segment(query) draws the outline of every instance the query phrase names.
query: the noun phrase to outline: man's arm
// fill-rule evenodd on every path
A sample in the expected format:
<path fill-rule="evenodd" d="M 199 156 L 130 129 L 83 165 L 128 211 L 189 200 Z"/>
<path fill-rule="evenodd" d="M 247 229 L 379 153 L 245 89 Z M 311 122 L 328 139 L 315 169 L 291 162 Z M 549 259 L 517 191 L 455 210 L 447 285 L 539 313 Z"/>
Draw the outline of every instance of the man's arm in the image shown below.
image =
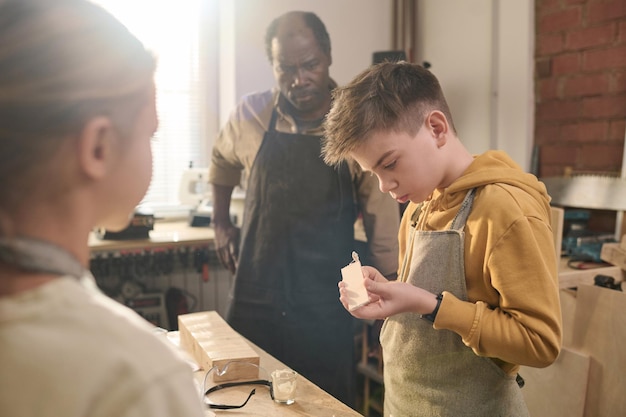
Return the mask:
<path fill-rule="evenodd" d="M 215 244 L 218 257 L 223 266 L 232 273 L 236 271 L 238 256 L 240 233 L 239 228 L 232 224 L 230 217 L 230 208 L 231 198 L 234 187 L 212 184 L 213 210 L 213 221 L 215 233 Z"/>

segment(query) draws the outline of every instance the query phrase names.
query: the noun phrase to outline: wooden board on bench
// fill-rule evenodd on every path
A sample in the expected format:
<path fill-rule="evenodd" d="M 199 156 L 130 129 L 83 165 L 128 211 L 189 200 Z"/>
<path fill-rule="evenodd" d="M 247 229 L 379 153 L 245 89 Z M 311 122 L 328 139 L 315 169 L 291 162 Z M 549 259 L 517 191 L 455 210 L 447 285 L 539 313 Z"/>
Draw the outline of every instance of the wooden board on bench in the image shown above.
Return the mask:
<path fill-rule="evenodd" d="M 215 311 L 208 311 L 179 315 L 178 318 L 180 337 L 180 344 L 182 348 L 189 352 L 202 368 L 207 372 L 216 365 L 220 371 L 230 362 L 242 362 L 257 366 L 238 366 L 231 364 L 226 374 L 220 375 L 216 372 L 212 379 L 217 382 L 240 380 L 258 379 L 259 356 L 241 335 L 231 328 L 221 316 Z"/>

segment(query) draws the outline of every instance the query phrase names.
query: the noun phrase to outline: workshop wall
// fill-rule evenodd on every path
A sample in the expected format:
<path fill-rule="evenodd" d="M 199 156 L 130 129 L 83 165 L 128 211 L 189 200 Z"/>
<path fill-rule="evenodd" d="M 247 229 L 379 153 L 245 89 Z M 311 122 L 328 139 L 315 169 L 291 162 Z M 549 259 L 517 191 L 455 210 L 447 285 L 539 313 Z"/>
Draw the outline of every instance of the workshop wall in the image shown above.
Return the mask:
<path fill-rule="evenodd" d="M 391 46 L 391 22 L 392 0 L 344 0 L 340 1 L 326 0 L 232 0 L 219 2 L 219 45 L 218 58 L 220 67 L 218 89 L 219 93 L 220 125 L 224 124 L 237 102 L 246 94 L 271 88 L 275 83 L 270 65 L 266 56 L 264 35 L 267 27 L 272 20 L 283 13 L 294 10 L 310 11 L 316 13 L 324 23 L 331 38 L 332 54 L 331 76 L 338 84 L 344 84 L 372 63 L 372 52 L 389 50 Z"/>
<path fill-rule="evenodd" d="M 417 5 L 414 18 L 416 54 L 415 62 L 429 62 L 433 72 L 441 81 L 461 139 L 472 153 L 481 153 L 489 149 L 503 149 L 526 170 L 530 168 L 534 131 L 533 73 L 534 67 L 534 0 L 445 0 L 413 0 Z M 267 25 L 275 17 L 289 10 L 309 10 L 318 14 L 325 23 L 332 40 L 333 63 L 330 69 L 331 76 L 340 84 L 344 84 L 372 63 L 372 52 L 395 49 L 393 38 L 392 0 L 263 0 L 240 0 L 224 1 L 212 0 L 218 8 L 215 37 L 220 41 L 213 46 L 212 60 L 218 68 L 209 90 L 215 101 L 210 103 L 218 118 L 217 126 L 223 125 L 238 101 L 243 95 L 271 87 L 275 83 L 265 54 L 263 35 Z M 208 148 L 212 146 L 214 135 L 207 135 Z"/>
<path fill-rule="evenodd" d="M 595 0 L 535 0 L 536 40 L 535 61 L 535 143 L 539 148 L 539 176 L 561 176 L 569 167 L 575 172 L 605 172 L 619 174 L 622 165 L 626 120 L 626 0 L 599 1 Z"/>

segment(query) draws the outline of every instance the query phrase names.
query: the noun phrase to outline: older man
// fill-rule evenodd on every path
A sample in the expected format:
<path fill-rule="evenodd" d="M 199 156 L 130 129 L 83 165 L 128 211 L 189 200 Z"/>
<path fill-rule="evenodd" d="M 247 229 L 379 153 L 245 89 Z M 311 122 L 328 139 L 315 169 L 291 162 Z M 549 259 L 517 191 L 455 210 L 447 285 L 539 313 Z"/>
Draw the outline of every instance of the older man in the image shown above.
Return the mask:
<path fill-rule="evenodd" d="M 351 260 L 351 252 L 355 249 L 354 224 L 358 214 L 362 216 L 369 244 L 367 252 L 360 255 L 389 276 L 397 273 L 397 233 L 399 222 L 399 209 L 396 202 L 378 190 L 375 178 L 361 173 L 356 164 L 343 164 L 337 169 L 327 166 L 320 157 L 322 124 L 331 104 L 331 92 L 336 85 L 329 75 L 329 67 L 332 63 L 330 39 L 323 23 L 314 13 L 293 11 L 276 18 L 266 30 L 266 50 L 276 81 L 275 89 L 246 96 L 239 104 L 222 130 L 213 149 L 210 173 L 214 202 L 214 224 L 219 257 L 223 264 L 235 274 L 228 320 L 235 329 L 261 347 L 348 405 L 354 403 L 354 323 L 338 300 L 337 282 L 340 278 L 340 269 Z M 246 190 L 243 225 L 241 231 L 231 223 L 229 213 L 232 189 L 241 183 Z"/>

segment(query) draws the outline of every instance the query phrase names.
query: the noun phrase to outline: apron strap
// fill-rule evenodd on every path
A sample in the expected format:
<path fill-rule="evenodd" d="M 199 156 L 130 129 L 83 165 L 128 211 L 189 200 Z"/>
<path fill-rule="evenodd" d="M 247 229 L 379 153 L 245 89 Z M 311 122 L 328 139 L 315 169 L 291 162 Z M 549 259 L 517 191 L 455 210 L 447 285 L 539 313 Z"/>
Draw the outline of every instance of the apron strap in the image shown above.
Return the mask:
<path fill-rule="evenodd" d="M 476 188 L 472 188 L 472 189 L 468 191 L 462 203 L 460 208 L 452 222 L 450 230 L 454 230 L 463 231 L 466 222 L 472 207 L 475 194 Z"/>
<path fill-rule="evenodd" d="M 273 107 L 272 112 L 272 113 L 268 126 L 268 132 L 273 132 L 276 130 L 275 125 L 276 127 L 277 113 L 276 107 Z"/>

